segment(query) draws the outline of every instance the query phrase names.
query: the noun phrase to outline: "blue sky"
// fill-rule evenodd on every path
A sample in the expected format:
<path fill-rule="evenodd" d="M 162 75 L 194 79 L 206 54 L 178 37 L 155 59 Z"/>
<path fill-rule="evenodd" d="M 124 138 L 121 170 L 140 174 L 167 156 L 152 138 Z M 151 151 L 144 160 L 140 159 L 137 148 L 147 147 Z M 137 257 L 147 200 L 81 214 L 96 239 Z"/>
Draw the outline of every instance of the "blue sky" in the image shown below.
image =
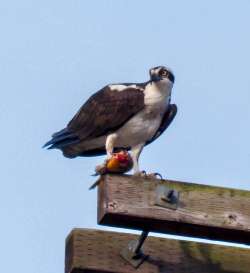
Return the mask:
<path fill-rule="evenodd" d="M 250 190 L 250 174 L 249 170 L 250 154 L 249 144 L 250 100 L 249 54 L 250 42 L 250 2 L 246 0 L 234 1 L 131 1 L 112 0 L 74 1 L 55 0 L 51 1 L 12 0 L 0 2 L 0 23 L 1 41 L 0 45 L 1 135 L 1 188 L 0 195 L 1 233 L 1 268 L 3 272 L 15 271 L 29 273 L 45 273 L 63 272 L 64 254 L 64 239 L 73 227 L 96 228 L 96 191 L 89 192 L 88 187 L 95 181 L 91 175 L 95 165 L 102 162 L 103 158 L 85 158 L 70 160 L 62 157 L 61 152 L 41 150 L 41 146 L 50 138 L 51 133 L 63 128 L 88 97 L 109 82 L 140 82 L 148 80 L 148 68 L 163 64 L 172 68 L 176 76 L 172 100 L 178 105 L 179 113 L 166 134 L 142 152 L 141 167 L 148 171 L 157 171 L 167 178 Z"/>

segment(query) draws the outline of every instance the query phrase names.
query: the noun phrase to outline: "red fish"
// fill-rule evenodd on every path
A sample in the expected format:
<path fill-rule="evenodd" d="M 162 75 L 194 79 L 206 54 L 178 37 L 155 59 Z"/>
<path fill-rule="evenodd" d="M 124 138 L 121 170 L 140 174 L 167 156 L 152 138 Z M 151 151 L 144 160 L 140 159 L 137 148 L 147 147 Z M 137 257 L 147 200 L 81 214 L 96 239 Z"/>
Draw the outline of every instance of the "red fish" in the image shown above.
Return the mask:
<path fill-rule="evenodd" d="M 117 153 L 113 153 L 111 158 L 107 159 L 102 165 L 98 165 L 95 170 L 97 174 L 101 174 L 101 175 L 109 173 L 121 173 L 119 174 L 125 173 L 131 170 L 133 166 L 133 162 L 131 157 L 129 153 L 125 150 L 123 150 Z"/>

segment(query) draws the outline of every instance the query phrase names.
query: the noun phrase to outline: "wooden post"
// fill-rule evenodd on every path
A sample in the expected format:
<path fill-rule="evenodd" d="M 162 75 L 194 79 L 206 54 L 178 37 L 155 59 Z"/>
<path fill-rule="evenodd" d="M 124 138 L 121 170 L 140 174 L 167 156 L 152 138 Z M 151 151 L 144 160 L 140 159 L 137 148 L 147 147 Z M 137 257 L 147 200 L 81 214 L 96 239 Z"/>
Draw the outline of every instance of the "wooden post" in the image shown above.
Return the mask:
<path fill-rule="evenodd" d="M 232 247 L 228 247 L 209 244 L 198 243 L 153 237 L 148 237 L 143 247 L 145 253 L 149 255 L 148 259 L 137 269 L 134 268 L 123 259 L 119 254 L 122 249 L 127 246 L 128 241 L 138 238 L 138 236 L 130 234 L 102 231 L 86 229 L 76 229 L 71 232 L 66 241 L 66 250 L 65 273 L 145 273 L 237 273 L 250 273 L 250 249 L 245 249 Z"/>
<path fill-rule="evenodd" d="M 188 183 L 166 180 L 162 181 L 154 179 L 137 178 L 133 176 L 123 175 L 106 175 L 101 178 L 98 193 L 99 198 L 98 205 L 98 220 L 99 224 L 120 227 L 137 229 L 142 230 L 146 229 L 152 231 L 168 233 L 178 235 L 189 236 L 250 244 L 250 192 L 246 191 Z M 165 208 L 156 205 L 156 189 L 159 184 L 167 186 L 179 192 L 179 200 L 177 205 L 177 209 Z"/>

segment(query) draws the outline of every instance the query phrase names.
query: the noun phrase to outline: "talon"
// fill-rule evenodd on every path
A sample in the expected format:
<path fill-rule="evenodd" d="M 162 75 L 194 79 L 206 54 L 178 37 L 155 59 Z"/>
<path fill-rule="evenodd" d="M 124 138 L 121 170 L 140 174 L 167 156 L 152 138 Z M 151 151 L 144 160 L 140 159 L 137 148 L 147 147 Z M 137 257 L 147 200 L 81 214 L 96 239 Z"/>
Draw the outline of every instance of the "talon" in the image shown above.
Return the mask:
<path fill-rule="evenodd" d="M 140 171 L 142 172 L 138 172 L 133 175 L 146 178 L 151 178 L 163 180 L 163 178 L 161 174 L 156 172 L 157 173 L 151 173 L 147 174 L 146 171 Z"/>
<path fill-rule="evenodd" d="M 163 180 L 163 178 L 161 174 L 156 172 L 157 173 L 153 173 L 153 175 L 154 175 L 157 180 L 159 176 L 160 181 L 161 180 Z"/>
<path fill-rule="evenodd" d="M 142 177 L 146 177 L 147 175 L 146 171 L 144 170 L 142 171 L 141 171 L 134 173 L 134 176 Z"/>

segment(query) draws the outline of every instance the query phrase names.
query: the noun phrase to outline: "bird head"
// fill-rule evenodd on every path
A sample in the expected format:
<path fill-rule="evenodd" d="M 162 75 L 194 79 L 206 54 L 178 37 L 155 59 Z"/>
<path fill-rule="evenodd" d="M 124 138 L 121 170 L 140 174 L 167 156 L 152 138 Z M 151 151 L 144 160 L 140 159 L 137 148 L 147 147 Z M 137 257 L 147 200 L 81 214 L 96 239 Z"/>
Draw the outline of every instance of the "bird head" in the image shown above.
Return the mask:
<path fill-rule="evenodd" d="M 158 67 L 151 68 L 149 72 L 150 76 L 150 78 L 151 82 L 168 81 L 169 81 L 173 84 L 174 84 L 175 78 L 172 71 L 164 66 L 156 66 Z"/>

